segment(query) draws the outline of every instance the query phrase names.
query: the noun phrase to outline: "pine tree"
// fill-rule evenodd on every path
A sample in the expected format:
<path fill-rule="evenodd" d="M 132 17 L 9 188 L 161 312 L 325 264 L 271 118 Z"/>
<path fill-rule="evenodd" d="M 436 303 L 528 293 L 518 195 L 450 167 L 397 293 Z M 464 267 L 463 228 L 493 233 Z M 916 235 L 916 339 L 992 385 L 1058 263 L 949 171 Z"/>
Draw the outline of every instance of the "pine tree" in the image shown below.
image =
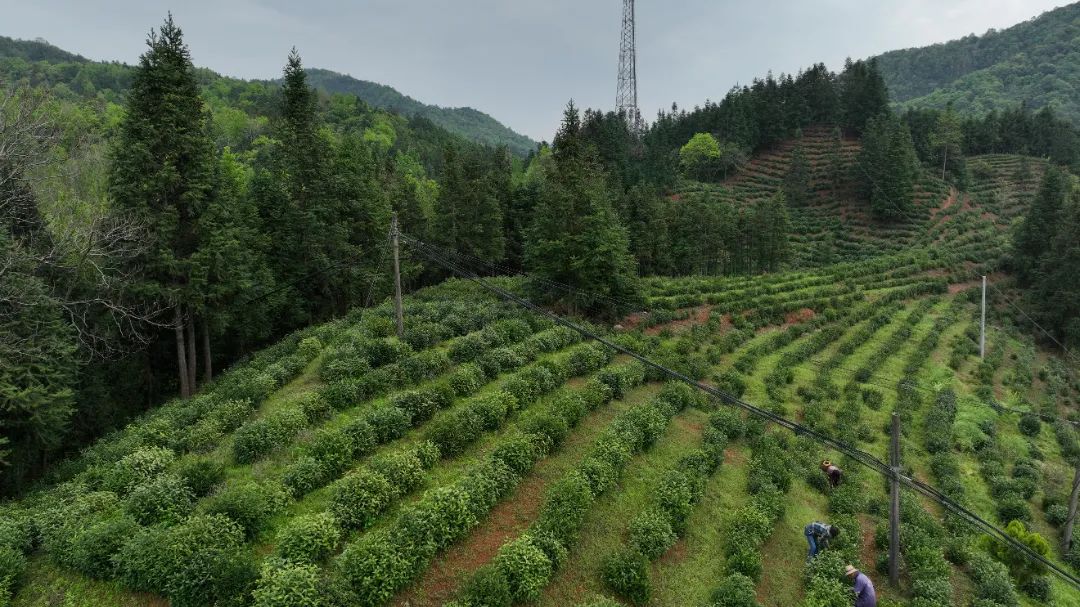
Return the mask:
<path fill-rule="evenodd" d="M 962 154 L 963 134 L 959 119 L 950 102 L 945 111 L 938 114 L 934 127 L 930 134 L 930 144 L 941 159 L 941 177 L 944 181 L 951 160 L 955 174 L 959 176 L 959 171 L 962 166 Z"/>
<path fill-rule="evenodd" d="M 146 225 L 149 240 L 146 254 L 138 261 L 145 269 L 145 278 L 139 290 L 146 297 L 164 301 L 173 305 L 180 392 L 186 398 L 193 390 L 194 371 L 187 367 L 195 346 L 184 334 L 192 332 L 193 320 L 191 304 L 198 297 L 191 282 L 191 259 L 198 245 L 196 226 L 212 189 L 214 164 L 212 144 L 207 127 L 207 116 L 188 49 L 182 40 L 182 33 L 169 15 L 162 27 L 147 38 L 148 50 L 142 55 L 127 97 L 126 111 L 116 142 L 111 151 L 110 194 L 117 207 L 137 218 Z"/>
<path fill-rule="evenodd" d="M 1043 258 L 1047 255 L 1059 225 L 1061 210 L 1069 193 L 1069 176 L 1057 167 L 1051 166 L 1045 174 L 1037 194 L 1028 213 L 1017 227 L 1013 239 L 1013 258 L 1015 268 L 1022 282 L 1030 284 L 1038 280 L 1038 274 L 1043 265 Z"/>
<path fill-rule="evenodd" d="M 191 305 L 199 319 L 198 331 L 201 335 L 203 381 L 210 381 L 213 375 L 212 337 L 226 333 L 248 343 L 255 343 L 269 335 L 271 326 L 268 302 L 261 300 L 252 301 L 252 292 L 272 290 L 274 278 L 266 262 L 270 242 L 263 230 L 255 202 L 249 194 L 250 170 L 226 147 L 219 160 L 214 190 L 199 218 L 196 231 L 198 247 L 191 259 L 191 277 L 195 295 Z"/>
<path fill-rule="evenodd" d="M 554 281 L 570 285 L 575 291 L 554 291 L 544 282 L 535 281 L 529 286 L 543 300 L 570 311 L 613 317 L 625 312 L 641 298 L 634 259 L 629 251 L 629 238 L 613 209 L 605 178 L 581 138 L 579 113 L 571 101 L 564 113 L 563 123 L 555 138 L 553 152 L 555 165 L 541 187 L 525 248 L 526 270 L 542 281 Z"/>
<path fill-rule="evenodd" d="M 466 160 L 456 146 L 450 145 L 444 153 L 444 173 L 436 204 L 436 210 L 432 228 L 432 240 L 442 247 L 491 262 L 500 263 L 505 254 L 502 189 L 507 183 L 492 173 L 510 170 L 508 166 L 500 165 L 493 167 L 476 154 Z"/>
<path fill-rule="evenodd" d="M 791 156 L 791 160 L 783 181 L 783 190 L 788 204 L 793 207 L 799 207 L 806 206 L 810 201 L 810 167 L 804 149 L 801 137 L 797 142 Z"/>
<path fill-rule="evenodd" d="M 856 134 L 862 134 L 868 121 L 888 111 L 888 91 L 875 60 L 852 62 L 849 58 L 840 77 L 840 104 L 842 109 L 843 125 L 847 131 Z"/>
<path fill-rule="evenodd" d="M 904 217 L 913 205 L 914 189 L 918 173 L 918 163 L 909 131 L 904 123 L 890 115 L 882 115 L 867 122 L 858 163 L 859 178 L 863 195 L 869 202 L 873 213 L 882 219 L 899 219 Z"/>
<path fill-rule="evenodd" d="M 1080 283 L 1077 279 L 1077 270 L 1080 266 L 1080 187 L 1074 187 L 1071 197 L 1059 214 L 1059 225 L 1041 262 L 1035 291 L 1040 310 L 1040 316 L 1049 324 L 1050 328 L 1069 349 L 1075 352 L 1080 344 Z"/>
<path fill-rule="evenodd" d="M 830 134 L 828 146 L 826 151 L 827 161 L 827 168 L 832 196 L 835 198 L 841 184 L 847 175 L 848 169 L 844 162 L 844 158 L 842 154 L 842 144 L 843 140 L 841 131 L 839 127 L 834 127 Z"/>

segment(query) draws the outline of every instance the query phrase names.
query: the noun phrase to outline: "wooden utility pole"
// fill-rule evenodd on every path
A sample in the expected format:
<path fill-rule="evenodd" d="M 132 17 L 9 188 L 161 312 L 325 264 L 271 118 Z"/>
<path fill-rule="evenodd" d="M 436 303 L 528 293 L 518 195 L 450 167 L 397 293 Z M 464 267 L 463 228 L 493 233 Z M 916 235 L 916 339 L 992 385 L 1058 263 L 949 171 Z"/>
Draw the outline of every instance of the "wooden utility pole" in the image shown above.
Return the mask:
<path fill-rule="evenodd" d="M 1063 535 L 1063 552 L 1067 553 L 1071 547 L 1074 524 L 1077 512 L 1078 502 L 1078 498 L 1080 498 L 1080 463 L 1078 463 L 1075 471 L 1069 505 L 1068 516 Z"/>
<path fill-rule="evenodd" d="M 403 338 L 404 334 L 403 314 L 401 288 L 399 253 L 399 235 L 397 215 L 395 211 L 392 215 L 391 235 L 392 239 L 393 255 L 394 287 L 395 287 L 394 298 L 396 321 L 397 338 Z"/>
<path fill-rule="evenodd" d="M 982 277 L 982 303 L 981 307 L 980 338 L 980 358 L 985 359 L 986 323 L 986 295 L 987 279 L 984 274 Z"/>
<path fill-rule="evenodd" d="M 889 546 L 889 579 L 893 587 L 898 587 L 899 581 L 900 518 L 900 489 L 899 485 L 900 463 L 900 418 L 898 412 L 892 412 L 891 424 L 890 464 L 892 473 L 890 481 L 890 510 L 889 529 L 890 533 Z"/>

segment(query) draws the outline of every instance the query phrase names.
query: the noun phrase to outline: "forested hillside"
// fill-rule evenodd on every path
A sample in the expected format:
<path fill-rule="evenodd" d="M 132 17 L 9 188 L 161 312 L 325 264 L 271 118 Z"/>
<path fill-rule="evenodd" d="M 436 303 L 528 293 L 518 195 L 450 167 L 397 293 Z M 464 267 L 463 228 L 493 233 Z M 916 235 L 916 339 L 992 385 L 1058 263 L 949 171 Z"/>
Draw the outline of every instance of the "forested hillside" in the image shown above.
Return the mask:
<path fill-rule="evenodd" d="M 445 108 L 424 104 L 400 93 L 388 86 L 360 80 L 328 70 L 312 69 L 309 74 L 313 85 L 329 94 L 346 94 L 354 96 L 373 107 L 390 111 L 405 118 L 422 117 L 467 140 L 494 147 L 504 145 L 517 155 L 524 156 L 535 149 L 536 143 L 503 125 L 487 114 L 467 107 Z M 93 62 L 81 56 L 67 52 L 41 40 L 34 41 L 20 40 L 0 36 L 0 78 L 9 82 L 26 78 L 36 84 L 65 84 L 69 89 L 58 91 L 62 95 L 92 96 L 101 91 L 110 101 L 117 102 L 130 84 L 131 67 L 116 63 Z M 200 70 L 200 80 L 207 89 L 222 89 L 257 88 L 261 85 L 272 88 L 281 83 L 248 82 L 219 75 L 208 70 Z"/>
<path fill-rule="evenodd" d="M 151 34 L 137 66 L 89 62 L 40 43 L 15 43 L 0 70 L 13 85 L 0 91 L 0 558 L 0 606 L 147 607 L 546 606 L 851 607 L 850 564 L 875 580 L 881 607 L 1071 607 L 1080 604 L 1080 542 L 1073 542 L 1069 502 L 1080 457 L 1080 129 L 1053 111 L 1016 105 L 978 116 L 952 108 L 895 111 L 876 61 L 859 61 L 757 79 L 704 106 L 663 112 L 639 134 L 621 114 L 567 106 L 554 139 L 524 157 L 466 140 L 428 120 L 378 109 L 351 94 L 320 91 L 296 50 L 284 55 L 280 81 L 246 83 L 201 70 L 171 15 Z M 890 477 L 901 482 L 898 580 L 888 584 Z M 816 520 L 838 530 L 820 553 L 807 555 L 807 524 Z M 390 299 L 399 260 L 404 295 L 399 309 Z M 844 468 L 839 483 L 823 474 L 825 459 Z M 985 335 L 981 334 L 982 279 L 988 279 Z M 898 441 L 900 466 L 888 464 L 891 437 Z"/>
<path fill-rule="evenodd" d="M 925 47 L 887 52 L 876 58 L 893 100 L 905 108 L 944 108 L 950 103 L 962 114 L 981 115 L 992 110 L 999 111 L 1025 103 L 1033 110 L 1048 106 L 1074 122 L 1080 122 L 1080 3 L 1072 3 L 1010 28 Z"/>
<path fill-rule="evenodd" d="M 350 76 L 323 69 L 309 69 L 308 74 L 313 87 L 332 93 L 341 93 L 354 95 L 374 107 L 385 109 L 407 116 L 421 116 L 449 131 L 472 141 L 493 146 L 505 145 L 517 155 L 524 156 L 535 150 L 537 143 L 505 126 L 483 112 L 468 107 L 448 108 L 425 104 L 401 93 L 389 86 L 357 79 Z"/>

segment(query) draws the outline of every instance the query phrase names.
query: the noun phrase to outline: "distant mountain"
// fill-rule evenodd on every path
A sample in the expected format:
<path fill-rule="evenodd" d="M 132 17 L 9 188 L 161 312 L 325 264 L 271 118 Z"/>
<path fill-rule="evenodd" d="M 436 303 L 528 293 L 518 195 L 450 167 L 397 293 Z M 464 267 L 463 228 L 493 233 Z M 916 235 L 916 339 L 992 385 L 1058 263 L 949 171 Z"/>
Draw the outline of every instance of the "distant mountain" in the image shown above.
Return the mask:
<path fill-rule="evenodd" d="M 1000 31 L 991 30 L 980 36 L 970 35 L 961 39 L 925 47 L 893 51 L 880 55 L 877 59 L 893 100 L 903 107 L 925 107 L 942 108 L 951 101 L 960 112 L 981 114 L 993 109 L 1015 106 L 1023 102 L 1034 109 L 1049 105 L 1080 125 L 1080 2 L 1046 12 L 1036 18 Z"/>
<path fill-rule="evenodd" d="M 354 95 L 374 107 L 395 112 L 407 117 L 421 116 L 447 131 L 472 141 L 492 146 L 505 145 L 514 153 L 523 156 L 536 148 L 537 143 L 503 125 L 489 115 L 469 107 L 447 108 L 425 104 L 403 94 L 388 86 L 355 78 L 328 70 L 310 68 L 306 70 L 312 85 L 327 92 Z M 63 64 L 68 68 L 49 70 L 39 78 L 30 80 L 38 84 L 53 84 L 73 80 L 79 66 L 100 63 L 61 49 L 43 40 L 21 40 L 0 36 L 0 69 L 0 75 L 10 75 L 14 72 L 21 72 L 29 64 L 45 63 L 56 66 Z M 217 74 L 202 69 L 204 80 L 219 78 Z M 117 82 L 123 87 L 127 82 Z"/>
<path fill-rule="evenodd" d="M 480 143 L 491 145 L 506 145 L 514 154 L 525 155 L 536 148 L 537 142 L 512 130 L 485 113 L 469 107 L 447 108 L 425 104 L 401 93 L 389 86 L 354 78 L 348 75 L 322 69 L 307 69 L 309 80 L 313 86 L 332 93 L 352 94 L 371 105 L 409 116 L 422 116 L 451 132 Z"/>

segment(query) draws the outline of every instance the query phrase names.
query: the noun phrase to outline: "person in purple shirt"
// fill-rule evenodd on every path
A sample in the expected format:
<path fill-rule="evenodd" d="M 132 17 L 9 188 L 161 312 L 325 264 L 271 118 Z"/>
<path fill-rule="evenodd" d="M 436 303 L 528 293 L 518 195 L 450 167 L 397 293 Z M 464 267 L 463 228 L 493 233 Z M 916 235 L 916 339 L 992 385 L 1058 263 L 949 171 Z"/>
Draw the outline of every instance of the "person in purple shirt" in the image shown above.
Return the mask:
<path fill-rule="evenodd" d="M 875 589 L 873 584 L 869 577 L 851 565 L 847 565 L 845 571 L 846 576 L 854 578 L 854 587 L 853 589 L 855 597 L 854 607 L 876 607 L 877 603 Z"/>

